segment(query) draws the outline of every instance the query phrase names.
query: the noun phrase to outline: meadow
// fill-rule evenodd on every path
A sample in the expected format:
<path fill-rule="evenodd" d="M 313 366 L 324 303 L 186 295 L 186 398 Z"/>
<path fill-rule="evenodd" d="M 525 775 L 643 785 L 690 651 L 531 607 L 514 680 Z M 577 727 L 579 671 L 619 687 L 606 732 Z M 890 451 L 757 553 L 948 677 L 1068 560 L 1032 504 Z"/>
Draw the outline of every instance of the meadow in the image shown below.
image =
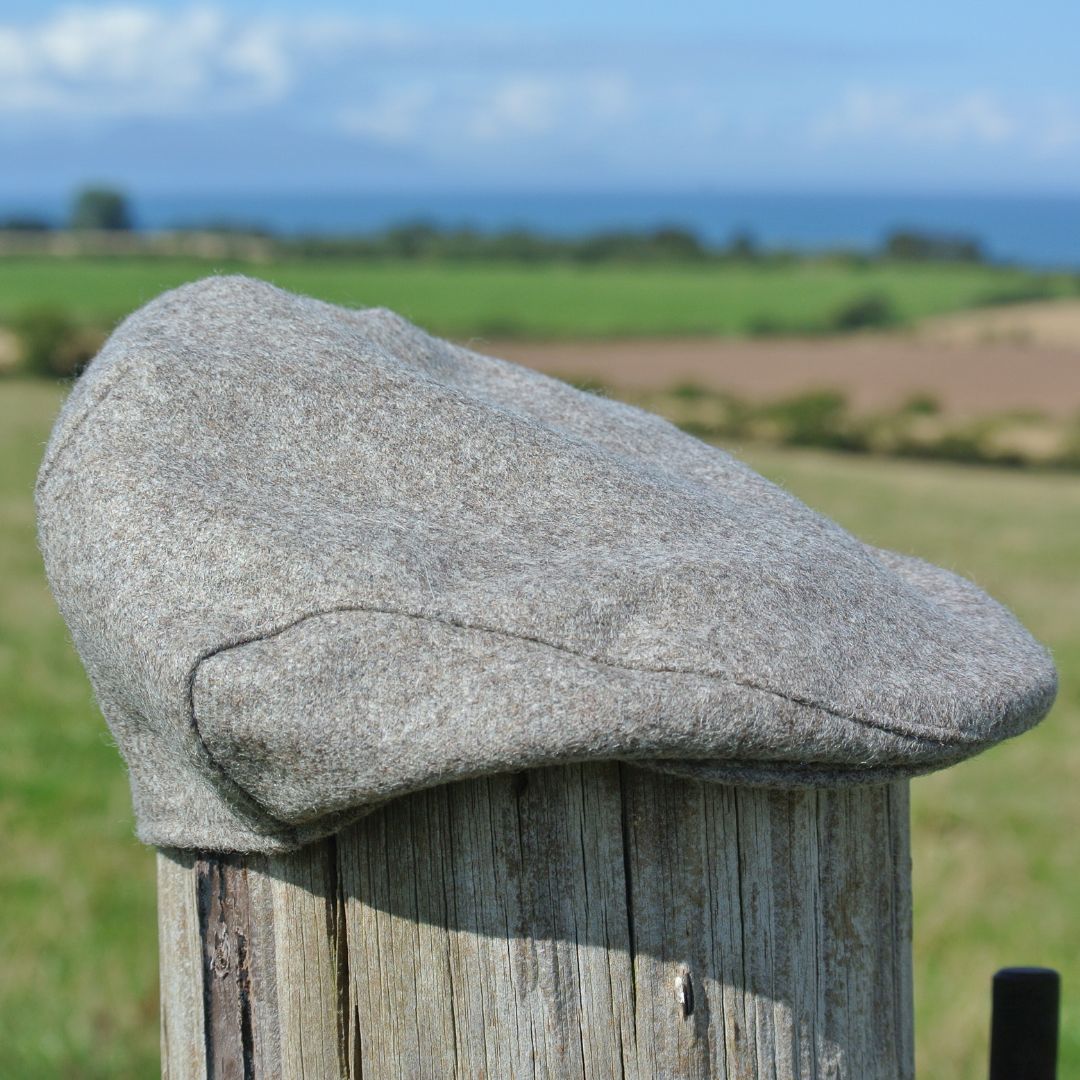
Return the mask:
<path fill-rule="evenodd" d="M 1080 1075 L 1080 935 L 1075 902 L 1080 886 L 1080 798 L 1080 619 L 1080 486 L 1069 476 L 872 459 L 746 446 L 734 448 L 759 469 L 872 542 L 916 554 L 965 573 L 1006 603 L 1054 650 L 1062 675 L 1060 701 L 1043 727 L 980 758 L 913 783 L 917 1040 L 921 1080 L 975 1080 L 985 1075 L 990 976 L 998 966 L 1042 963 L 1062 969 L 1065 989 L 1061 1075 Z M 5 749 L 0 758 L 0 957 L 0 1077 L 134 1078 L 156 1076 L 158 1043 L 153 855 L 135 840 L 124 771 L 44 583 L 35 541 L 31 488 L 48 430 L 65 391 L 56 383 L 10 379 L 0 382 L 0 713 Z"/>
<path fill-rule="evenodd" d="M 436 333 L 461 338 L 477 336 L 545 339 L 813 333 L 856 328 L 862 325 L 905 324 L 930 316 L 1032 296 L 1076 295 L 1080 290 L 1077 279 L 1068 275 L 1044 276 L 1024 270 L 969 263 L 862 262 L 840 259 L 760 260 L 696 263 L 578 265 L 563 262 L 378 260 L 336 257 L 284 259 L 265 264 L 215 262 L 190 258 L 158 257 L 19 257 L 0 258 L 0 324 L 12 321 L 28 308 L 54 306 L 80 319 L 105 327 L 163 290 L 212 273 L 246 273 L 265 278 L 285 288 L 349 306 L 388 306 Z"/>

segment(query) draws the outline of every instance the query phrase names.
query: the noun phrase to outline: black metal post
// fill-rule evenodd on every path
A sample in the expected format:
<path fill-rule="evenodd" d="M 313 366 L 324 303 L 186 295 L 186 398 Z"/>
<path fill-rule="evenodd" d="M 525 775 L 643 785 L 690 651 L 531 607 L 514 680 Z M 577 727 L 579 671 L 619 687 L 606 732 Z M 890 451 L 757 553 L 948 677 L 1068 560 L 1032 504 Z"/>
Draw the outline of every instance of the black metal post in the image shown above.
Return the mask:
<path fill-rule="evenodd" d="M 1057 1067 L 1060 990 L 1060 976 L 1055 970 L 1044 968 L 1006 968 L 997 972 L 993 978 L 990 1062 L 990 1080 L 1056 1080 Z"/>

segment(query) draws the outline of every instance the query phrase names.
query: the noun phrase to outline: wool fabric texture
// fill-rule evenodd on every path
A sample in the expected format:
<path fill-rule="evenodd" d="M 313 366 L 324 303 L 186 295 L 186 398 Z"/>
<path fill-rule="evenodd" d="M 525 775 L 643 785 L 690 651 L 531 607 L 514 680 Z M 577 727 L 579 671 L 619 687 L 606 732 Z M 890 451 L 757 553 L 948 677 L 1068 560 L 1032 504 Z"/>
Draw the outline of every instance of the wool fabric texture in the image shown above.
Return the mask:
<path fill-rule="evenodd" d="M 568 761 L 618 759 L 706 780 L 790 787 L 879 782 L 946 766 L 1030 727 L 1047 712 L 1057 688 L 1052 660 L 1005 609 L 965 580 L 921 561 L 869 547 L 725 453 L 647 413 L 429 336 L 388 310 L 346 310 L 240 277 L 212 278 L 162 295 L 122 323 L 70 394 L 48 445 L 36 490 L 41 544 L 51 585 L 130 773 L 140 838 L 153 845 L 232 851 L 284 851 L 324 835 L 398 794 L 460 778 Z"/>

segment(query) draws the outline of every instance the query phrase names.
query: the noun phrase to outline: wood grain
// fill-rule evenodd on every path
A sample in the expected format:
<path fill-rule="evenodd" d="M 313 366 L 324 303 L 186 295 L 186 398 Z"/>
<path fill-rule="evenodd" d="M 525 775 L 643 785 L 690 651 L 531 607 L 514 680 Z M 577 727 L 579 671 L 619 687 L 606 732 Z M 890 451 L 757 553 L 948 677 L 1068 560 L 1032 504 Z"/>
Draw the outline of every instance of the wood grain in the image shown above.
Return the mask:
<path fill-rule="evenodd" d="M 439 1078 L 581 1078 L 738 1078 L 742 1080 L 905 1080 L 913 1075 L 907 783 L 838 791 L 778 792 L 704 784 L 613 763 L 550 768 L 456 784 L 400 798 L 330 840 L 282 857 L 241 857 L 159 853 L 163 1074 L 172 1078 Z"/>

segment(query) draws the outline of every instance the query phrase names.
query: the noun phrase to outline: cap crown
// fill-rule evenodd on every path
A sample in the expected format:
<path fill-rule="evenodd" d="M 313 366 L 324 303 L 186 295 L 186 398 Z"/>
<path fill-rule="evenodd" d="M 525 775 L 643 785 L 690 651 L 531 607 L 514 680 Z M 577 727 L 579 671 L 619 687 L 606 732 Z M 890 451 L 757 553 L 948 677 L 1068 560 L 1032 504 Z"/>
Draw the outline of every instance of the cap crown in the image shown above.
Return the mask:
<path fill-rule="evenodd" d="M 166 846 L 266 850 L 299 845 L 397 793 L 461 777 L 567 760 L 623 758 L 713 779 L 792 786 L 876 781 L 946 765 L 1036 723 L 1053 701 L 1056 675 L 1046 654 L 1008 613 L 968 582 L 930 565 L 869 547 L 717 448 L 685 435 L 660 418 L 433 338 L 387 310 L 348 311 L 242 278 L 213 278 L 163 295 L 124 322 L 77 386 L 56 425 L 38 486 L 41 539 L 51 583 L 131 773 L 142 838 Z"/>

